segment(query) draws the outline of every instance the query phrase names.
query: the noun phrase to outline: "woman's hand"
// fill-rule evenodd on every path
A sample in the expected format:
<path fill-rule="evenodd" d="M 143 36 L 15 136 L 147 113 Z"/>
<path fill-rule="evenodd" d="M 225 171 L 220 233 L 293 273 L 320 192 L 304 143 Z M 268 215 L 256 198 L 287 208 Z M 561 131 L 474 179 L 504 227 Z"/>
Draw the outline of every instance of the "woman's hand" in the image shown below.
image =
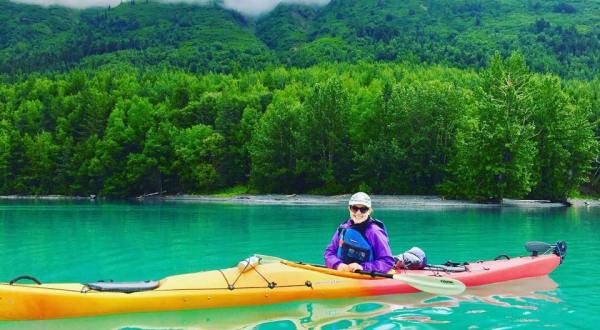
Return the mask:
<path fill-rule="evenodd" d="M 363 270 L 363 268 L 360 264 L 356 263 L 352 263 L 348 265 L 349 271 L 354 272 L 358 270 Z"/>
<path fill-rule="evenodd" d="M 340 263 L 337 267 L 336 269 L 339 271 L 346 271 L 350 272 L 351 271 L 349 267 L 350 266 L 344 263 Z"/>
<path fill-rule="evenodd" d="M 354 272 L 358 270 L 363 270 L 363 268 L 360 264 L 356 263 L 347 264 L 343 263 L 341 263 L 337 266 L 337 270 L 339 271 Z"/>

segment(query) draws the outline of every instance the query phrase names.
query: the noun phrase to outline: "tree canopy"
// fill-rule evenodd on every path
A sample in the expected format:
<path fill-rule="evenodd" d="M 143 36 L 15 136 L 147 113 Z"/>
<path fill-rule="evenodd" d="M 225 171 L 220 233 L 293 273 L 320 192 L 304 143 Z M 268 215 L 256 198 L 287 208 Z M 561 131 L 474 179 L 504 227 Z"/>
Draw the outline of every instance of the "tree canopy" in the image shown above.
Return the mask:
<path fill-rule="evenodd" d="M 555 75 L 530 73 L 521 54 L 515 53 L 505 59 L 497 53 L 490 66 L 479 72 L 435 66 L 375 63 L 345 64 L 323 64 L 304 69 L 277 67 L 231 75 L 218 73 L 201 75 L 168 69 L 140 69 L 124 67 L 87 71 L 73 71 L 45 76 L 31 75 L 14 82 L 0 83 L 0 194 L 49 194 L 131 196 L 152 192 L 181 193 L 209 192 L 241 184 L 261 193 L 339 193 L 359 189 L 374 193 L 405 194 L 441 193 L 447 196 L 491 201 L 506 197 L 531 197 L 561 200 L 578 190 L 583 184 L 597 185 L 598 117 L 600 112 L 597 81 L 565 81 Z"/>

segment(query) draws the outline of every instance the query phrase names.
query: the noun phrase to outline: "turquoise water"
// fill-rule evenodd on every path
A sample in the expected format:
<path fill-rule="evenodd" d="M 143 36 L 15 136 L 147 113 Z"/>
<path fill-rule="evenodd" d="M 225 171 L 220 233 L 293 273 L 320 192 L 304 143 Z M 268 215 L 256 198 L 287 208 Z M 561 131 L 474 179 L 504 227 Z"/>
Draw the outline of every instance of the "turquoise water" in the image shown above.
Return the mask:
<path fill-rule="evenodd" d="M 376 209 L 374 216 L 386 222 L 395 254 L 417 245 L 427 251 L 430 263 L 490 259 L 502 254 L 525 255 L 524 242 L 536 240 L 553 243 L 565 239 L 570 246 L 564 263 L 548 277 L 517 281 L 470 289 L 458 297 L 438 297 L 422 294 L 295 302 L 269 306 L 192 311 L 135 314 L 33 322 L 0 322 L 0 328 L 13 329 L 283 329 L 412 329 L 569 328 L 594 329 L 600 318 L 600 209 L 586 208 L 519 209 L 515 208 L 467 209 Z M 322 251 L 339 223 L 348 216 L 344 206 L 295 206 L 185 203 L 181 202 L 143 203 L 0 201 L 0 281 L 5 282 L 18 275 L 31 274 L 46 282 L 85 282 L 106 279 L 125 281 L 156 279 L 175 274 L 230 267 L 254 252 L 314 263 L 322 263 Z"/>

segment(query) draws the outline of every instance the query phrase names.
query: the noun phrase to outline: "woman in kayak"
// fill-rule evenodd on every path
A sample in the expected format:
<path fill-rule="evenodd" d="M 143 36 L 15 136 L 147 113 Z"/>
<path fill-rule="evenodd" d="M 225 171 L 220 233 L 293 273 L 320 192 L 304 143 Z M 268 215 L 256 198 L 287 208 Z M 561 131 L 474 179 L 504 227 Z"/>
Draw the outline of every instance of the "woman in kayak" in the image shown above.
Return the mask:
<path fill-rule="evenodd" d="M 393 268 L 395 262 L 390 249 L 388 236 L 383 223 L 371 217 L 372 210 L 371 203 L 371 199 L 366 193 L 358 192 L 351 197 L 348 203 L 350 218 L 338 227 L 324 253 L 324 257 L 326 266 L 333 269 L 352 272 L 359 271 L 386 273 Z"/>

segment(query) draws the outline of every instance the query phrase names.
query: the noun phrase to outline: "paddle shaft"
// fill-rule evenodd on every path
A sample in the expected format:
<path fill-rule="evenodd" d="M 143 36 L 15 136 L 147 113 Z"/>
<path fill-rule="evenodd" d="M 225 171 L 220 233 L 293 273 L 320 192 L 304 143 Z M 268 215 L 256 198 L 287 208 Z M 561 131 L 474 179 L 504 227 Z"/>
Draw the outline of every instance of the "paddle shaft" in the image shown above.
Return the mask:
<path fill-rule="evenodd" d="M 442 295 L 455 295 L 464 292 L 466 287 L 461 281 L 447 277 L 435 276 L 429 276 L 422 274 L 390 274 L 365 271 L 355 271 L 354 273 L 376 277 L 393 279 L 404 283 L 421 291 L 428 293 Z M 264 260 L 269 261 L 290 262 L 281 258 L 263 255 L 254 255 Z M 314 267 L 323 268 L 327 268 L 326 266 L 317 264 L 308 264 L 300 262 L 299 264 L 303 264 Z"/>

